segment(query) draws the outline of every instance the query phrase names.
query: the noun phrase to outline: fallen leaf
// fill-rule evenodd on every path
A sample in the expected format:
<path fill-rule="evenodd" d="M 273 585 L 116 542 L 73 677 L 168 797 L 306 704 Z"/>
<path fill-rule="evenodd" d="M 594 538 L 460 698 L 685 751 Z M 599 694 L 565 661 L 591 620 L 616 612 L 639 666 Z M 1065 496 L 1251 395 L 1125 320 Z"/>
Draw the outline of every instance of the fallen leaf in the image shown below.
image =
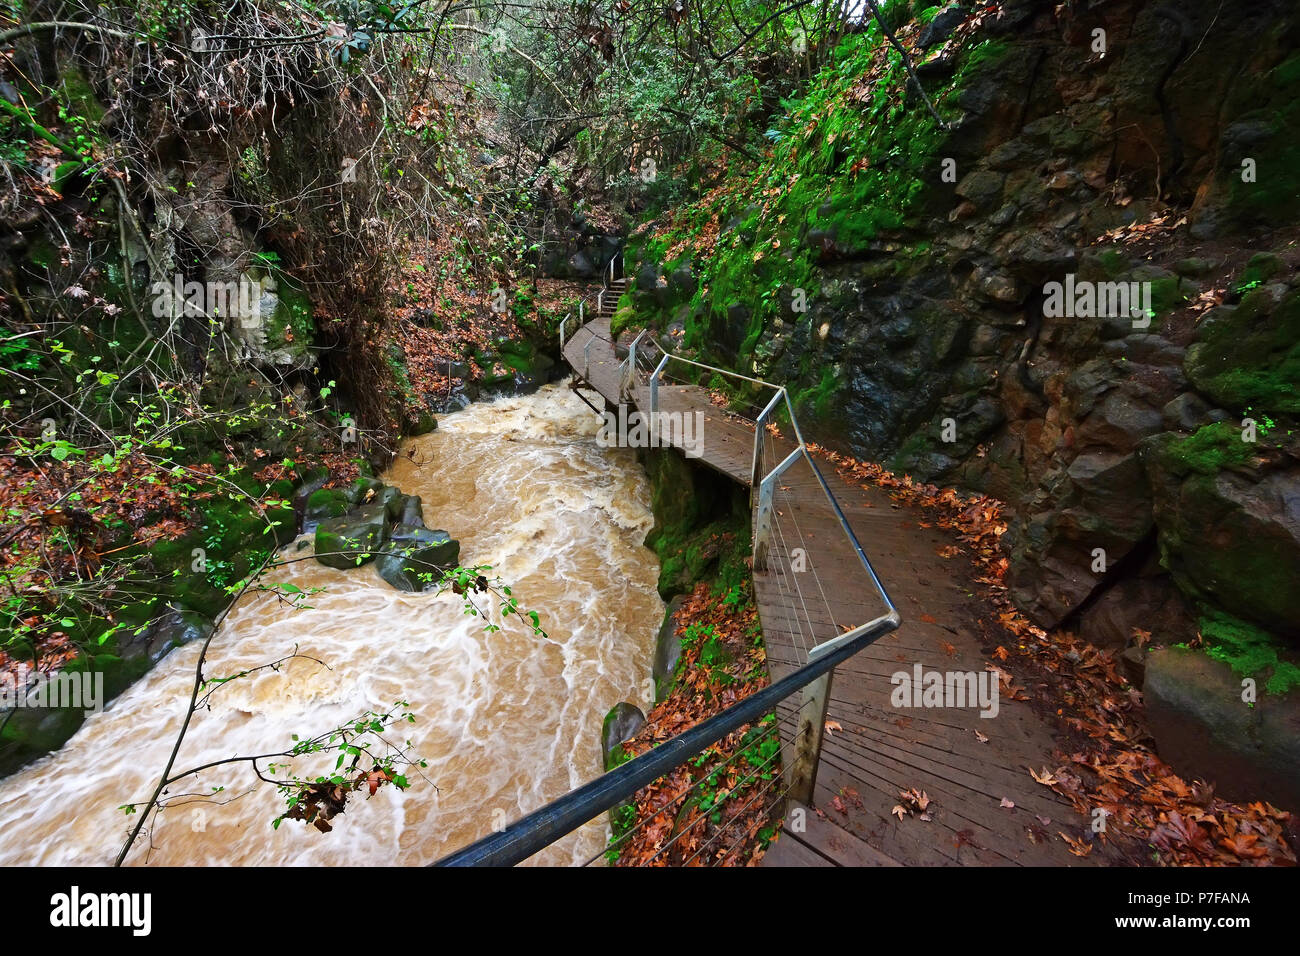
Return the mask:
<path fill-rule="evenodd" d="M 1062 832 L 1058 831 L 1058 835 L 1068 844 L 1071 853 L 1077 857 L 1085 857 L 1089 855 L 1093 848 L 1094 844 L 1085 844 L 1081 841 L 1070 837 Z"/>

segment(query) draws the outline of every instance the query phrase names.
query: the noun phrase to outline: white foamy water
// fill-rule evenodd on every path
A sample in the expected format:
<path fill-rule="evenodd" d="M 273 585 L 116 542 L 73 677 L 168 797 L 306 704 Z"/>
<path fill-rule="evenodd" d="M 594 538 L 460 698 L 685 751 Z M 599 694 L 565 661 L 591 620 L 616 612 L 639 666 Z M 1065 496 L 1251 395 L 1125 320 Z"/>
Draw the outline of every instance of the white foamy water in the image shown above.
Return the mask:
<path fill-rule="evenodd" d="M 549 386 L 532 395 L 476 405 L 442 419 L 438 431 L 409 442 L 385 480 L 423 499 L 426 523 L 461 540 L 461 564 L 491 564 L 526 609 L 538 610 L 550 639 L 539 638 L 515 621 L 493 635 L 464 613 L 456 595 L 404 594 L 385 584 L 370 565 L 342 573 L 305 560 L 273 572 L 269 580 L 326 588 L 310 600 L 314 610 L 291 610 L 269 595 L 250 595 L 233 610 L 208 653 L 207 677 L 228 675 L 299 651 L 329 666 L 302 660 L 228 684 L 195 716 L 176 764 L 177 771 L 227 757 L 278 752 L 370 709 L 381 711 L 401 697 L 418 717 L 388 737 L 429 762 L 405 793 L 386 787 L 370 800 L 356 794 L 327 835 L 294 821 L 269 826 L 284 804 L 272 785 L 258 781 L 246 763 L 208 769 L 171 788 L 171 805 L 139 839 L 127 861 L 133 864 L 415 865 L 433 861 L 600 774 L 599 731 L 605 711 L 620 700 L 639 702 L 649 676 L 654 634 L 664 610 L 656 592 L 657 562 L 642 540 L 653 523 L 646 480 L 631 451 L 597 447 L 598 418 L 563 386 Z M 189 696 L 199 646 L 177 649 L 99 714 L 93 716 L 61 750 L 0 781 L 0 864 L 110 864 L 119 850 L 131 821 L 117 806 L 148 798 L 171 751 Z M 552 864 L 580 861 L 601 851 L 605 826 L 595 822 L 535 859 Z"/>

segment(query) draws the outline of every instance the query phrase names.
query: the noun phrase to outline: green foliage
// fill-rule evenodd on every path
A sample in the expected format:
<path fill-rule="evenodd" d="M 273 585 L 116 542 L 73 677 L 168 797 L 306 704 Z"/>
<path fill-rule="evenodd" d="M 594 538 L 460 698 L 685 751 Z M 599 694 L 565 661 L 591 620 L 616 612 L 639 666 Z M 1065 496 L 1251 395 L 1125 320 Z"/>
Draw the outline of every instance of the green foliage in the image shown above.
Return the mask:
<path fill-rule="evenodd" d="M 801 322 L 801 315 L 790 311 L 794 288 L 813 298 L 818 290 L 817 268 L 828 242 L 842 255 L 860 254 L 883 235 L 900 230 L 921 212 L 928 188 L 937 183 L 943 131 L 915 97 L 904 96 L 907 82 L 902 62 L 874 26 L 845 38 L 801 98 L 784 103 L 785 115 L 767 135 L 775 141 L 765 162 L 749 175 L 733 175 L 724 188 L 679 211 L 669 230 L 641 243 L 632 253 L 670 270 L 688 260 L 689 252 L 668 258 L 669 249 L 690 249 L 697 238 L 717 224 L 719 236 L 710 253 L 692 262 L 701 286 L 691 304 L 684 345 L 709 351 L 723 328 L 735 322 L 729 311 L 738 303 L 750 310 L 739 352 L 743 363 L 758 359 L 758 372 L 767 357 L 760 344 L 773 317 Z M 1005 45 L 987 44 L 972 49 L 953 83 L 931 91 L 941 113 L 951 120 L 959 115 L 951 102 L 963 82 L 1005 52 Z M 837 384 L 831 369 L 822 369 L 818 383 L 801 395 L 799 405 L 827 414 Z M 905 3 L 886 7 L 904 19 L 910 14 Z M 866 81 L 865 76 L 883 64 L 879 79 Z"/>
<path fill-rule="evenodd" d="M 622 841 L 634 828 L 636 821 L 636 810 L 634 805 L 630 803 L 623 803 L 610 811 L 611 834 L 609 841 L 609 848 L 605 854 L 606 862 L 612 865 L 618 861 L 620 854 L 619 847 Z"/>

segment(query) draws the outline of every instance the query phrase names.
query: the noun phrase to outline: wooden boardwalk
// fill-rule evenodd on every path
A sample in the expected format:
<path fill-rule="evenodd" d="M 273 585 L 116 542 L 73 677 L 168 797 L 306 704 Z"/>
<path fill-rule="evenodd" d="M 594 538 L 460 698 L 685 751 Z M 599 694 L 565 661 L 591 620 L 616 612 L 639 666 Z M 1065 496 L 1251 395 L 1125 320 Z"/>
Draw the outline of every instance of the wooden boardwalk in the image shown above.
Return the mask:
<path fill-rule="evenodd" d="M 837 667 L 831 681 L 827 719 L 812 808 L 788 808 L 784 832 L 762 860 L 763 865 L 1074 865 L 1104 863 L 1117 859 L 1100 844 L 1084 859 L 1072 855 L 1057 831 L 1079 837 L 1088 823 L 1060 796 L 1034 780 L 1029 771 L 1051 767 L 1052 733 L 1027 703 L 1000 692 L 996 717 L 981 717 L 979 707 L 896 708 L 890 703 L 895 672 L 986 672 L 993 648 L 981 646 L 968 561 L 961 555 L 945 559 L 939 551 L 954 541 L 877 488 L 848 483 L 824 463 L 820 472 L 902 616 L 903 626 Z M 779 479 L 769 569 L 754 573 L 754 585 L 772 680 L 780 679 L 807 662 L 809 649 L 879 616 L 885 610 L 807 459 L 801 459 Z M 754 428 L 712 405 L 704 388 L 660 386 L 661 411 L 701 412 L 705 418 L 701 461 L 749 487 L 752 469 Z M 612 406 L 620 401 L 620 362 L 606 312 L 576 332 L 563 347 L 568 363 Z M 926 814 L 894 814 L 901 792 L 915 789 L 929 798 Z M 790 441 L 765 440 L 763 471 L 767 471 L 795 446 Z M 784 744 L 790 744 L 797 698 L 779 708 Z M 648 389 L 640 383 L 629 392 L 638 408 L 649 409 Z M 802 816 L 803 832 L 792 822 Z"/>

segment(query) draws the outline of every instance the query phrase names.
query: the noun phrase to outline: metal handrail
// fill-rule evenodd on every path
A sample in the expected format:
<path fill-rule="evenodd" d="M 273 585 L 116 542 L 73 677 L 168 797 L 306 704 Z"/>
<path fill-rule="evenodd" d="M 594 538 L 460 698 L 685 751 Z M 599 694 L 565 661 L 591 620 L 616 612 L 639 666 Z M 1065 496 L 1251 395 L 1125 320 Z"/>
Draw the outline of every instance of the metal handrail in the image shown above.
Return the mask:
<path fill-rule="evenodd" d="M 604 294 L 614 282 L 614 267 L 615 261 L 621 259 L 622 255 L 611 256 L 606 272 L 602 272 L 602 288 L 596 292 L 589 292 L 577 302 L 578 320 L 578 328 L 585 324 L 584 309 L 585 303 L 595 294 L 596 298 L 598 313 L 603 302 Z M 562 351 L 565 343 L 565 331 L 567 323 L 575 316 L 571 310 L 560 322 L 559 331 L 559 344 Z"/>
<path fill-rule="evenodd" d="M 770 505 L 776 480 L 789 468 L 800 455 L 806 460 L 830 504 L 842 531 L 848 539 L 889 611 L 896 611 L 893 604 L 812 456 L 802 435 L 788 390 L 785 386 L 750 377 L 669 352 L 655 343 L 664 356 L 649 379 L 652 422 L 658 413 L 658 380 L 671 359 L 771 389 L 776 392 L 755 421 L 755 440 L 751 481 L 757 508 L 755 534 L 756 546 L 762 533 L 763 505 L 765 497 Z M 784 401 L 796 442 L 795 450 L 765 474 L 761 474 L 763 434 L 766 422 L 775 406 Z M 761 569 L 762 565 L 756 548 L 755 567 Z M 819 647 L 837 644 L 843 637 L 827 642 Z M 636 341 L 640 341 L 643 331 Z"/>
<path fill-rule="evenodd" d="M 842 529 L 889 610 L 895 609 L 893 604 L 815 462 L 799 427 L 787 387 L 715 366 L 668 351 L 650 337 L 649 341 L 663 356 L 648 379 L 651 407 L 651 421 L 656 421 L 658 414 L 658 388 L 661 377 L 670 361 L 677 361 L 765 388 L 772 389 L 775 393 L 756 420 L 751 485 L 758 503 L 762 501 L 765 487 L 769 495 L 776 480 L 793 462 L 796 457 L 793 453 L 765 474 L 761 474 L 763 432 L 770 414 L 778 403 L 784 402 L 796 443 L 796 451 L 804 457 L 825 494 Z M 648 330 L 643 329 L 635 338 L 621 367 L 623 377 L 635 373 L 637 348 Z M 608 273 L 612 282 L 615 258 L 611 258 Z M 756 540 L 760 529 L 755 528 Z M 837 639 L 826 644 L 839 643 Z"/>

